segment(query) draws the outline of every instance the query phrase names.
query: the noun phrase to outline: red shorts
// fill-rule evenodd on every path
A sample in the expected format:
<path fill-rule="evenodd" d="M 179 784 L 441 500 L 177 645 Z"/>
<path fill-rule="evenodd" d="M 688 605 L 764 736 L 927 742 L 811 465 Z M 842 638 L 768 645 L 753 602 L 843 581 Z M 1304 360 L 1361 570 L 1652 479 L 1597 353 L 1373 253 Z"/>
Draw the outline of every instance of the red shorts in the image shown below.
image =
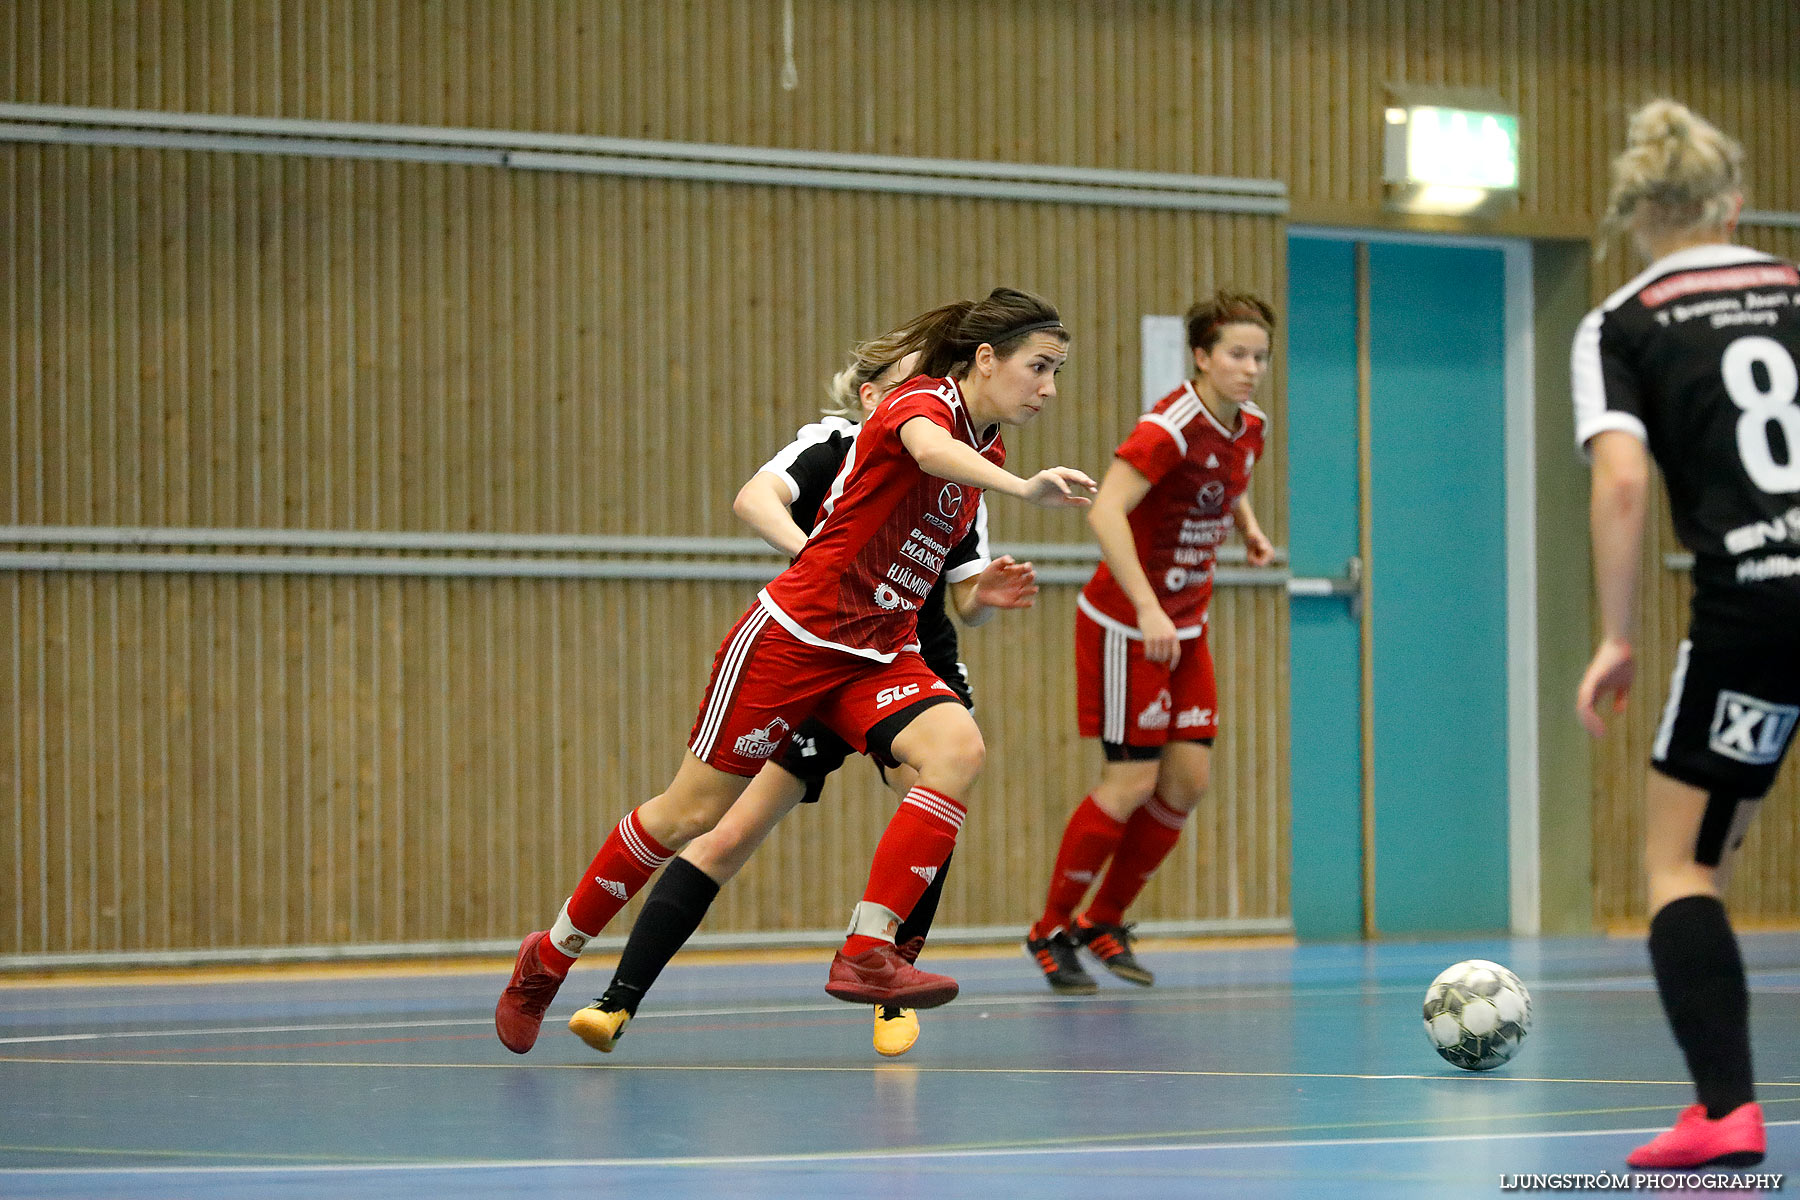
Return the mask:
<path fill-rule="evenodd" d="M 1110 744 L 1157 748 L 1169 742 L 1211 739 L 1217 735 L 1216 680 L 1206 631 L 1180 643 L 1181 654 L 1173 673 L 1167 664 L 1146 661 L 1142 640 L 1115 627 L 1105 626 L 1078 610 L 1076 616 L 1076 651 L 1078 730 L 1082 737 L 1097 737 Z"/>
<path fill-rule="evenodd" d="M 868 732 L 882 721 L 922 701 L 940 698 L 957 701 L 956 693 L 931 670 L 917 652 L 903 651 L 886 664 L 835 649 L 808 644 L 793 636 L 758 602 L 742 617 L 720 647 L 689 743 L 692 753 L 712 767 L 737 776 L 752 776 L 782 751 L 794 729 L 811 716 L 819 719 L 860 753 L 868 749 Z"/>

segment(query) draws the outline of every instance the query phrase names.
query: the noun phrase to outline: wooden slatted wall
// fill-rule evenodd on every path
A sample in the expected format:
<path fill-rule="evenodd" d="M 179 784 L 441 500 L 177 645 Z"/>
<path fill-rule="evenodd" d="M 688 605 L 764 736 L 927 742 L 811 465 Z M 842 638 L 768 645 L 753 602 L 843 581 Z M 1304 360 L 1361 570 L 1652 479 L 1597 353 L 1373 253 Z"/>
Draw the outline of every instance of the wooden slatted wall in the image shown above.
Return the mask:
<path fill-rule="evenodd" d="M 1077 333 L 1058 407 L 1010 442 L 1014 463 L 1101 466 L 1136 409 L 1138 315 L 1176 311 L 1213 280 L 1284 292 L 1283 227 L 1274 219 L 518 173 L 478 168 L 0 143 L 0 518 L 10 523 L 730 534 L 730 491 L 808 415 L 843 346 L 923 307 L 1006 280 L 1052 295 Z M 1800 14 L 1785 0 L 1690 6 L 1675 0 L 1133 3 L 795 0 L 794 90 L 782 89 L 781 4 L 745 0 L 692 4 L 247 0 L 77 5 L 21 0 L 0 7 L 0 100 L 526 130 L 1282 178 L 1308 220 L 1373 210 L 1382 88 L 1388 81 L 1492 87 L 1521 106 L 1527 135 L 1524 220 L 1588 228 L 1627 108 L 1661 89 L 1684 95 L 1746 138 L 1760 207 L 1800 209 L 1794 157 Z M 0 578 L 0 682 L 0 952 L 499 937 L 546 918 L 605 826 L 670 774 L 714 644 L 748 597 L 742 585 L 9 574 Z M 1050 588 L 1037 614 L 1002 618 L 966 639 L 994 755 L 953 877 L 948 922 L 1021 923 L 1041 890 L 1059 823 L 1095 770 L 1071 733 L 1070 588 Z M 1212 807 L 1143 903 L 1146 918 L 1262 917 L 1285 914 L 1286 603 L 1259 590 L 1222 595 L 1217 622 L 1226 729 Z M 844 802 L 794 820 L 722 901 L 710 929 L 818 928 L 839 921 L 887 807 L 853 768 Z M 1277 434 L 1253 495 L 1274 537 L 1286 537 L 1281 378 L 1268 396 Z M 1071 517 L 997 507 L 1002 539 L 1079 540 Z M 1630 888 L 1596 837 L 1600 913 Z M 1595 820 L 1634 771 L 1635 753 L 1600 773 Z"/>

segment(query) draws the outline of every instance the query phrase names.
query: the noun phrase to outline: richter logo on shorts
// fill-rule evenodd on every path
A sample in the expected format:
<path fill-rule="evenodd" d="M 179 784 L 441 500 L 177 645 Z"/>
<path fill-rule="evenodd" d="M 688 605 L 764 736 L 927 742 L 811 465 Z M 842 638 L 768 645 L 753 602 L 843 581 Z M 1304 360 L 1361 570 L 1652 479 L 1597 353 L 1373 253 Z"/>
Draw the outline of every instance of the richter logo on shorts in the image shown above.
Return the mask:
<path fill-rule="evenodd" d="M 1137 720 L 1138 727 L 1147 730 L 1159 730 L 1168 728 L 1171 720 L 1172 698 L 1169 690 L 1165 689 L 1160 692 L 1155 700 L 1141 712 Z"/>
<path fill-rule="evenodd" d="M 737 739 L 735 746 L 736 753 L 744 758 L 759 759 L 770 758 L 789 732 L 791 726 L 783 719 L 778 717 L 762 728 L 753 730 Z"/>
<path fill-rule="evenodd" d="M 1773 704 L 1735 691 L 1720 690 L 1709 737 L 1709 747 L 1718 754 L 1751 765 L 1769 765 L 1779 761 L 1800 716 L 1800 707 Z"/>

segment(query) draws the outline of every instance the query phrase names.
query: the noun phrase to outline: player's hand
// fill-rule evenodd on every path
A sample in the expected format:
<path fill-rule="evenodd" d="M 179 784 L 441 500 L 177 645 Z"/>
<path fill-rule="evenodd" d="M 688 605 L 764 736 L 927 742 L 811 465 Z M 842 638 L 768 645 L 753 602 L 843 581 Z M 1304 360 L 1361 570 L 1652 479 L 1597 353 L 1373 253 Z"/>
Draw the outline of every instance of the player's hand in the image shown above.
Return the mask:
<path fill-rule="evenodd" d="M 1607 638 L 1599 645 L 1578 687 L 1575 707 L 1578 718 L 1591 735 L 1598 738 L 1605 734 L 1605 720 L 1599 709 L 1609 694 L 1612 698 L 1611 710 L 1616 715 L 1624 710 L 1628 692 L 1635 676 L 1635 659 L 1633 647 L 1622 638 Z"/>
<path fill-rule="evenodd" d="M 1035 569 L 1032 563 L 1018 563 L 1009 555 L 1004 555 L 990 562 L 977 578 L 972 598 L 976 605 L 1000 609 L 1020 609 L 1032 607 L 1039 589 L 1035 581 Z"/>
<path fill-rule="evenodd" d="M 1091 504 L 1091 497 L 1097 490 L 1097 485 L 1089 476 L 1076 469 L 1058 466 L 1047 468 L 1027 479 L 1021 498 L 1035 505 L 1048 508 L 1085 507 Z"/>
<path fill-rule="evenodd" d="M 1176 628 L 1167 614 L 1159 606 L 1149 610 L 1140 610 L 1138 617 L 1139 629 L 1143 640 L 1145 660 L 1155 663 L 1166 663 L 1172 671 L 1179 662 L 1181 650 Z"/>
<path fill-rule="evenodd" d="M 1274 560 L 1275 554 L 1273 544 L 1260 528 L 1243 530 L 1243 540 L 1246 548 L 1247 560 L 1250 565 L 1259 567 L 1268 565 Z"/>

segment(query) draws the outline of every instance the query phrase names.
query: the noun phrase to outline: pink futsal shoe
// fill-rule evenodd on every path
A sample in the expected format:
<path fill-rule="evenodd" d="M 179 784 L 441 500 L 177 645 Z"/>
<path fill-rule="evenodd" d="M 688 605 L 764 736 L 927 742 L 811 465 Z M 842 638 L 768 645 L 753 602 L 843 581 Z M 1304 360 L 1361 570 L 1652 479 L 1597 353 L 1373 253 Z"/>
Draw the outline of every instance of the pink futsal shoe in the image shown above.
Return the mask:
<path fill-rule="evenodd" d="M 547 930 L 528 934 L 521 946 L 510 981 L 496 1005 L 495 1024 L 499 1039 L 506 1048 L 517 1054 L 525 1054 L 535 1045 L 546 1009 L 556 995 L 565 977 L 552 971 L 541 959 L 539 948 L 548 936 Z"/>
<path fill-rule="evenodd" d="M 1707 1119 L 1705 1107 L 1697 1103 L 1685 1109 L 1673 1128 L 1633 1151 L 1626 1159 L 1629 1166 L 1641 1168 L 1686 1168 L 1713 1165 L 1741 1167 L 1754 1165 L 1764 1161 L 1766 1138 L 1762 1113 L 1759 1104 L 1747 1102 L 1717 1120 Z"/>
<path fill-rule="evenodd" d="M 893 944 L 884 943 L 851 957 L 840 951 L 834 956 L 825 990 L 835 998 L 854 1003 L 927 1009 L 945 1005 L 957 996 L 960 987 L 953 978 L 921 971 L 906 960 Z"/>

